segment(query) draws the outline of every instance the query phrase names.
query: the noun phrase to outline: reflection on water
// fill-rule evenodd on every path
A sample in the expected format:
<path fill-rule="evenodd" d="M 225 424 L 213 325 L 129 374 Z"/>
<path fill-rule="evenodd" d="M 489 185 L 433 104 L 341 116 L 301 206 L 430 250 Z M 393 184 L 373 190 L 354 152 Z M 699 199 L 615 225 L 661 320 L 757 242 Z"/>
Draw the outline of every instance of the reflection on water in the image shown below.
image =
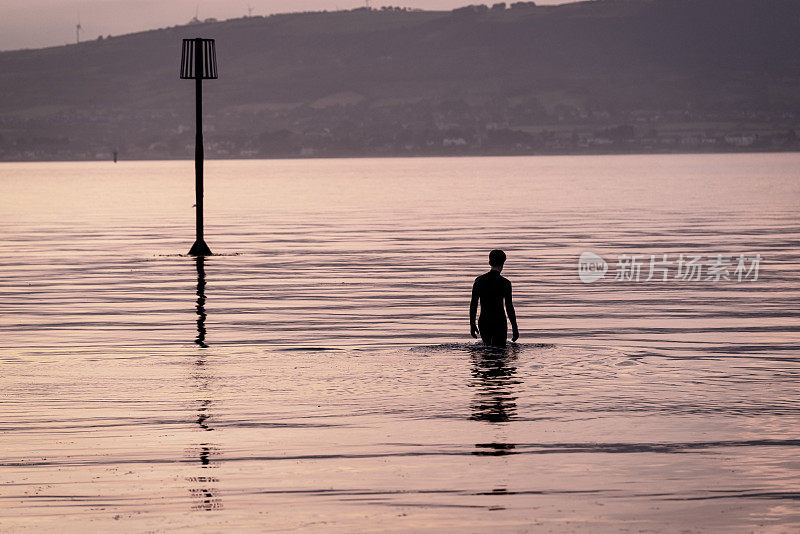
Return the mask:
<path fill-rule="evenodd" d="M 479 344 L 470 347 L 472 365 L 471 372 L 472 380 L 469 386 L 476 389 L 472 403 L 470 419 L 494 424 L 510 422 L 516 416 L 517 410 L 515 387 L 522 382 L 518 379 L 515 365 L 520 347 L 515 343 L 502 348 L 496 347 L 487 347 Z M 476 450 L 471 453 L 476 456 L 503 456 L 515 454 L 516 445 L 503 440 L 475 444 Z M 502 488 L 495 491 L 504 492 Z"/>
<path fill-rule="evenodd" d="M 497 423 L 510 421 L 516 415 L 517 397 L 513 387 L 521 383 L 517 376 L 515 364 L 518 350 L 514 344 L 505 348 L 485 347 L 474 349 L 472 356 L 472 369 L 471 373 L 474 380 L 470 386 L 476 388 L 475 397 L 472 406 L 472 414 L 470 419 Z"/>
<path fill-rule="evenodd" d="M 207 432 L 216 430 L 209 421 L 212 417 L 211 411 L 214 405 L 211 396 L 215 379 L 209 368 L 206 351 L 199 351 L 195 363 L 195 369 L 192 376 L 196 390 L 200 393 L 196 416 L 196 424 L 202 431 Z M 207 511 L 218 510 L 222 508 L 222 500 L 219 494 L 219 490 L 213 485 L 219 482 L 219 478 L 207 475 L 204 470 L 200 476 L 186 477 L 186 480 L 198 485 L 188 489 L 194 502 L 191 509 L 201 511 Z M 206 332 L 205 323 L 207 316 L 205 308 L 206 295 L 205 297 L 206 277 L 203 256 L 198 256 L 196 260 L 197 284 L 197 299 L 196 303 L 197 325 L 197 337 L 194 342 L 201 348 L 209 348 L 205 341 Z M 219 455 L 219 447 L 215 444 L 203 441 L 194 449 L 193 454 L 197 456 L 202 470 L 219 467 L 214 458 Z"/>
<path fill-rule="evenodd" d="M 208 431 L 215 430 L 205 423 L 210 416 L 207 412 L 208 408 L 211 404 L 211 400 L 206 399 L 200 401 L 200 407 L 198 408 L 198 412 L 197 423 L 203 430 Z"/>
<path fill-rule="evenodd" d="M 472 452 L 473 455 L 480 456 L 501 456 L 515 454 L 516 445 L 508 443 L 497 443 L 494 442 L 490 443 L 479 443 L 475 445 L 477 450 Z"/>
<path fill-rule="evenodd" d="M 220 482 L 218 477 L 209 475 L 206 469 L 214 468 L 218 468 L 218 462 L 213 458 L 219 454 L 219 449 L 214 445 L 207 443 L 201 443 L 193 452 L 199 459 L 200 466 L 201 470 L 199 475 L 195 476 L 188 476 L 184 479 L 190 483 L 189 492 L 192 502 L 191 509 L 197 511 L 211 511 L 223 509 L 223 502 L 216 484 Z"/>
<path fill-rule="evenodd" d="M 197 285 L 196 293 L 198 298 L 196 302 L 197 324 L 197 336 L 194 342 L 201 347 L 206 348 L 209 346 L 205 343 L 206 333 L 205 321 L 207 316 L 205 309 L 206 296 L 205 295 L 206 277 L 204 264 L 205 256 L 196 256 Z"/>

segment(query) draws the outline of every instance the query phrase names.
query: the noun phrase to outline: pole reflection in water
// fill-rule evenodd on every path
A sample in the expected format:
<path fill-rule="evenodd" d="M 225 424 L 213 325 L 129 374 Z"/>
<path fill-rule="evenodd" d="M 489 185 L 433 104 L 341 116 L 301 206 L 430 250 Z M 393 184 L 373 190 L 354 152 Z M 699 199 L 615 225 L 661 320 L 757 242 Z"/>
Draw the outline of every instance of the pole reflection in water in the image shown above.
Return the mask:
<path fill-rule="evenodd" d="M 201 443 L 187 452 L 193 458 L 198 458 L 201 471 L 199 476 L 186 477 L 187 481 L 193 484 L 189 491 L 193 501 L 192 510 L 203 511 L 212 511 L 222 508 L 222 501 L 219 495 L 219 490 L 213 486 L 219 482 L 219 477 L 210 476 L 207 469 L 218 468 L 218 463 L 214 459 L 219 453 L 219 448 L 214 444 L 205 440 Z M 192 378 L 200 396 L 195 422 L 201 431 L 208 432 L 215 430 L 211 422 L 212 416 L 211 412 L 214 402 L 209 398 L 215 377 L 211 373 L 207 363 L 206 352 L 202 350 L 198 353 Z M 209 348 L 205 342 L 206 332 L 205 322 L 207 316 L 205 308 L 206 296 L 205 297 L 206 277 L 203 256 L 198 256 L 196 260 L 197 282 L 197 299 L 196 303 L 197 325 L 197 336 L 194 343 L 202 349 Z"/>
<path fill-rule="evenodd" d="M 517 350 L 515 346 L 504 348 L 493 348 L 478 346 L 472 356 L 472 373 L 473 381 L 471 386 L 477 389 L 472 405 L 471 420 L 483 421 L 493 424 L 505 423 L 516 417 L 517 401 L 514 386 L 521 383 L 516 373 Z M 515 445 L 496 439 L 492 442 L 476 444 L 475 455 L 497 456 L 514 454 Z"/>
<path fill-rule="evenodd" d="M 206 277 L 204 265 L 204 256 L 197 256 L 196 260 L 197 282 L 197 302 L 196 307 L 197 317 L 197 337 L 194 342 L 201 347 L 206 348 L 209 346 L 205 343 L 206 331 L 205 324 L 206 316 L 205 305 L 206 299 L 205 295 Z"/>

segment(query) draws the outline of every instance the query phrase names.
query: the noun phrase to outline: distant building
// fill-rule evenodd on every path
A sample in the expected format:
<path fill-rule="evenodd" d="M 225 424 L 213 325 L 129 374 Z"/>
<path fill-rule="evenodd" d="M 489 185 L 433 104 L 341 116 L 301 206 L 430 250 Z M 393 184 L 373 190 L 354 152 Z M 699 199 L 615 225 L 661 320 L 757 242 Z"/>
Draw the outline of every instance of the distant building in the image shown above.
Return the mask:
<path fill-rule="evenodd" d="M 732 145 L 738 147 L 746 147 L 750 146 L 754 144 L 756 140 L 756 135 L 737 135 L 735 136 L 726 136 L 724 139 L 727 144 Z"/>
<path fill-rule="evenodd" d="M 467 141 L 463 138 L 460 137 L 456 138 L 445 138 L 442 143 L 444 147 L 452 147 L 467 146 Z"/>

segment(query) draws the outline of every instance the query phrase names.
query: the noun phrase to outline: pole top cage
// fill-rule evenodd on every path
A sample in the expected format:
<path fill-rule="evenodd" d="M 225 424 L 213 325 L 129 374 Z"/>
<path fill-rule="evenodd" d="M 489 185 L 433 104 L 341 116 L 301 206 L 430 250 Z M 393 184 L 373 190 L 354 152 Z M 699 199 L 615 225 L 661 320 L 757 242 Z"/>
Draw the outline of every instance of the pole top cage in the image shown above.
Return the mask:
<path fill-rule="evenodd" d="M 217 79 L 217 65 L 214 39 L 193 38 L 195 39 L 183 39 L 180 76 L 181 79 Z"/>

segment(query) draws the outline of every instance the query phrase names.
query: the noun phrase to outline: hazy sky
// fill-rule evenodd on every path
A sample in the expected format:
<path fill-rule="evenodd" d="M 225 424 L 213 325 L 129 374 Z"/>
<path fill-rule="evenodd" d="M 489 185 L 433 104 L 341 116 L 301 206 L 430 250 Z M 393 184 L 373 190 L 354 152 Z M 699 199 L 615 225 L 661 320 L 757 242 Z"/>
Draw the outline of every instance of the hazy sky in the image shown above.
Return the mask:
<path fill-rule="evenodd" d="M 348 9 L 365 5 L 365 0 L 0 0 L 0 50 L 6 50 L 61 45 L 75 42 L 78 17 L 83 28 L 82 40 L 94 40 L 100 35 L 116 35 L 186 23 L 195 15 L 196 9 L 200 19 L 212 17 L 222 19 L 241 17 L 247 14 L 249 5 L 254 15 L 296 11 Z M 428 9 L 450 9 L 470 4 L 491 3 L 474 0 L 370 0 L 370 6 L 392 5 Z M 536 0 L 539 5 L 565 3 L 571 0 Z"/>

